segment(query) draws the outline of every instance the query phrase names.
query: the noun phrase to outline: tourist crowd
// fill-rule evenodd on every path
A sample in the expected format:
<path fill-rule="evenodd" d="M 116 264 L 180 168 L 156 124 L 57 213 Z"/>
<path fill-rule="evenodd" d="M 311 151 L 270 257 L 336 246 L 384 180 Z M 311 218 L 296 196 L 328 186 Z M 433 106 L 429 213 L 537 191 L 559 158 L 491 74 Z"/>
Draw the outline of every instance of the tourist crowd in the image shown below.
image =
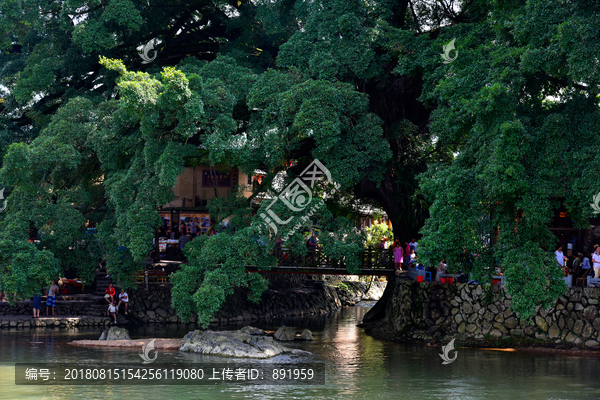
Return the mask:
<path fill-rule="evenodd" d="M 597 243 L 594 247 L 594 251 L 591 253 L 590 258 L 584 256 L 582 252 L 577 253 L 576 257 L 572 257 L 570 258 L 564 255 L 562 246 L 559 245 L 555 253 L 558 266 L 565 271 L 565 276 L 573 275 L 575 279 L 585 278 L 593 272 L 595 280 L 596 279 L 600 278 L 600 247 Z"/>

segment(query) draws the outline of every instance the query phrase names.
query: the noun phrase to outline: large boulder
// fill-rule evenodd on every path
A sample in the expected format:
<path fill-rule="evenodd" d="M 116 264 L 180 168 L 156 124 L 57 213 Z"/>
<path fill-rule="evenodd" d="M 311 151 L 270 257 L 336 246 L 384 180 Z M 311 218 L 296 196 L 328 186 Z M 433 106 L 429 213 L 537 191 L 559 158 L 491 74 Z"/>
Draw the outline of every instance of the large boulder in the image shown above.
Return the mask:
<path fill-rule="evenodd" d="M 296 332 L 295 328 L 289 327 L 284 326 L 286 325 L 282 325 L 277 331 L 274 335 L 274 339 L 281 341 L 291 341 L 295 340 Z"/>
<path fill-rule="evenodd" d="M 109 329 L 104 331 L 101 335 L 99 339 L 100 340 L 131 340 L 127 329 L 113 326 Z"/>
<path fill-rule="evenodd" d="M 314 338 L 311 331 L 308 329 L 304 329 L 301 334 L 301 337 L 303 340 L 312 341 L 314 340 Z"/>
<path fill-rule="evenodd" d="M 188 333 L 183 339 L 180 351 L 231 357 L 252 358 L 269 358 L 283 353 L 306 354 L 307 352 L 299 350 L 287 348 L 278 343 L 270 337 L 253 335 L 239 331 L 206 331 L 196 330 Z"/>
<path fill-rule="evenodd" d="M 266 336 L 267 334 L 268 333 L 263 330 L 255 327 L 249 326 L 245 326 L 240 330 L 242 333 L 246 333 L 252 335 L 262 336 Z"/>

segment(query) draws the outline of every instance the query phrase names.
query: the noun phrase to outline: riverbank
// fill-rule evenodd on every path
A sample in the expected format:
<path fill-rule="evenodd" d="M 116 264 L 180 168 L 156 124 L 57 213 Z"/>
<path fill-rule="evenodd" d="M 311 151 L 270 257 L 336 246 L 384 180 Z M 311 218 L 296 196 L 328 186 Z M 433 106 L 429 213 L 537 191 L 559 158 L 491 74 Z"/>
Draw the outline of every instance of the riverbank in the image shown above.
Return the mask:
<path fill-rule="evenodd" d="M 0 391 L 6 399 L 51 399 L 57 397 L 67 400 L 125 397 L 129 399 L 164 397 L 174 400 L 195 400 L 199 398 L 215 400 L 238 398 L 263 400 L 266 392 L 273 398 L 306 400 L 318 398 L 337 399 L 397 398 L 424 399 L 447 399 L 450 393 L 456 397 L 474 399 L 506 398 L 517 399 L 544 398 L 600 398 L 600 390 L 596 372 L 600 366 L 600 358 L 585 352 L 558 354 L 528 351 L 501 351 L 459 347 L 457 360 L 445 366 L 440 356 L 441 347 L 390 342 L 375 339 L 356 326 L 373 304 L 359 305 L 317 316 L 295 317 L 257 321 L 251 325 L 271 331 L 283 325 L 310 329 L 314 335 L 315 341 L 295 341 L 288 346 L 313 353 L 296 358 L 285 354 L 270 360 L 257 360 L 226 358 L 174 351 L 158 350 L 158 358 L 154 363 L 145 365 L 140 357 L 142 347 L 104 348 L 93 346 L 74 346 L 67 344 L 73 340 L 98 339 L 103 328 L 0 330 Z M 226 363 L 233 368 L 256 368 L 257 364 L 288 363 L 293 368 L 300 362 L 325 362 L 326 385 L 302 386 L 295 385 L 265 386 L 239 384 L 216 387 L 211 385 L 158 385 L 145 382 L 134 387 L 117 384 L 95 385 L 28 386 L 15 384 L 15 363 L 39 363 L 48 364 L 50 360 L 67 364 L 106 368 L 116 364 L 155 368 L 161 363 L 183 368 L 193 365 L 208 369 L 213 364 Z M 183 338 L 194 326 L 174 324 L 149 324 L 130 327 L 130 338 Z M 240 329 L 235 323 L 225 329 Z M 155 350 L 148 354 L 153 359 Z"/>
<path fill-rule="evenodd" d="M 111 321 L 108 317 L 74 316 L 41 316 L 38 318 L 33 318 L 32 316 L 22 315 L 2 315 L 0 318 L 0 328 L 4 329 L 9 328 L 63 328 L 86 327 L 102 327 L 110 325 Z"/>
<path fill-rule="evenodd" d="M 315 280 L 304 275 L 285 274 L 266 274 L 270 282 L 268 290 L 264 292 L 258 305 L 247 301 L 247 290 L 237 289 L 226 300 L 222 308 L 215 314 L 211 325 L 241 324 L 262 319 L 281 318 L 293 316 L 320 315 L 325 314 L 355 305 L 363 299 L 377 299 L 383 291 L 384 285 L 375 278 L 371 284 L 360 281 L 352 281 L 336 278 L 329 283 L 323 280 Z M 31 318 L 31 300 L 13 303 L 0 302 L 0 328 L 23 328 L 105 326 L 110 325 L 110 319 L 104 316 L 99 316 L 98 309 L 104 315 L 107 307 L 103 297 L 99 305 L 94 305 L 95 297 L 86 295 L 64 296 L 57 305 L 57 317 Z M 129 291 L 130 301 L 127 319 L 119 313 L 120 323 L 124 323 L 129 320 L 139 324 L 160 323 L 184 323 L 171 306 L 171 286 L 167 284 L 146 288 L 142 286 Z M 190 322 L 195 323 L 197 317 L 193 314 Z M 90 310 L 94 315 L 86 315 L 85 310 Z"/>
<path fill-rule="evenodd" d="M 153 340 L 154 340 L 154 349 L 159 350 L 179 350 L 184 339 L 178 339 L 170 338 L 168 339 L 146 339 L 124 340 L 75 340 L 68 343 L 69 345 L 87 347 L 87 346 L 96 347 L 107 347 L 130 348 L 140 351 L 141 346 L 145 346 Z"/>
<path fill-rule="evenodd" d="M 490 348 L 539 348 L 569 351 L 576 349 L 600 350 L 600 318 L 598 310 L 600 291 L 596 288 L 570 288 L 566 294 L 558 298 L 554 306 L 548 309 L 536 308 L 534 317 L 523 321 L 510 309 L 511 297 L 504 288 L 493 285 L 482 285 L 423 283 L 394 279 L 379 303 L 365 317 L 362 326 L 367 334 L 379 339 L 402 342 L 444 345 L 455 338 L 455 346 Z"/>
<path fill-rule="evenodd" d="M 367 282 L 358 281 L 338 280 L 332 285 L 328 285 L 326 281 L 309 279 L 305 275 L 281 274 L 266 274 L 270 282 L 269 289 L 262 294 L 260 301 L 256 305 L 247 300 L 248 293 L 246 289 L 237 288 L 232 295 L 228 296 L 221 309 L 214 316 L 212 323 L 222 325 L 234 323 L 240 324 L 261 319 L 280 318 L 294 316 L 319 315 L 353 306 L 364 298 L 368 299 L 379 296 L 383 291 L 383 285 L 376 279 L 370 286 Z M 149 289 L 142 288 L 128 291 L 131 299 L 130 312 L 132 317 L 143 323 L 180 323 L 184 322 L 177 316 L 176 312 L 171 306 L 171 288 L 167 285 Z M 195 314 L 190 322 L 196 322 Z"/>

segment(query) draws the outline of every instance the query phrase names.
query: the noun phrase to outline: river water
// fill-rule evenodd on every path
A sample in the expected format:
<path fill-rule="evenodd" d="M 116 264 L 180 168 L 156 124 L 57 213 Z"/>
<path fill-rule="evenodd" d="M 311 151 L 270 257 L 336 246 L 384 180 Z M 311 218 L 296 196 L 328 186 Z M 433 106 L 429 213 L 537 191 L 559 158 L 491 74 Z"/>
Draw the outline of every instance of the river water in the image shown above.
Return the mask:
<path fill-rule="evenodd" d="M 250 368 L 258 363 L 324 363 L 326 371 L 325 384 L 316 386 L 287 385 L 283 386 L 270 386 L 255 384 L 209 386 L 187 385 L 85 385 L 37 386 L 15 385 L 15 362 L 36 362 L 85 363 L 91 366 L 106 367 L 112 363 L 141 364 L 139 356 L 141 349 L 113 349 L 72 347 L 67 342 L 77 339 L 97 339 L 102 330 L 96 329 L 0 330 L 0 399 L 20 400 L 69 399 L 177 400 L 182 399 L 207 400 L 230 399 L 524 399 L 585 399 L 600 398 L 600 356 L 570 356 L 559 354 L 496 351 L 468 348 L 457 348 L 457 359 L 451 363 L 443 366 L 440 347 L 384 342 L 368 336 L 356 326 L 368 310 L 370 303 L 323 316 L 259 321 L 252 325 L 275 331 L 281 324 L 310 329 L 316 338 L 313 342 L 295 341 L 289 346 L 312 352 L 310 355 L 279 356 L 270 360 L 227 359 L 186 353 L 159 351 L 160 362 L 184 365 L 195 363 L 228 363 L 235 367 Z M 147 326 L 130 329 L 131 338 L 181 337 L 194 327 L 188 326 Z"/>

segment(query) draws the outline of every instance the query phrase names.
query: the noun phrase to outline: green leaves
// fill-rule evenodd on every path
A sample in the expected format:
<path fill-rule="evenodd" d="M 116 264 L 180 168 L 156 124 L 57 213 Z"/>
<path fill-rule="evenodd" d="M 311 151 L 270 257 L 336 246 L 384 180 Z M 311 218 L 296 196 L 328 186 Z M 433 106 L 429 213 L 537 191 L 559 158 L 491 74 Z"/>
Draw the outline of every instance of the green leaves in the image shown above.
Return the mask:
<path fill-rule="evenodd" d="M 423 228 L 424 238 L 419 242 L 429 262 L 436 263 L 444 256 L 452 269 L 472 272 L 477 279 L 488 280 L 498 266 L 506 276 L 508 292 L 513 296 L 513 309 L 525 317 L 530 316 L 535 306 L 547 307 L 566 289 L 552 252 L 558 238 L 548 229 L 554 209 L 565 204 L 577 227 L 585 227 L 592 211 L 588 202 L 599 189 L 587 171 L 598 169 L 597 160 L 587 156 L 598 152 L 595 143 L 600 135 L 597 126 L 585 122 L 585 127 L 575 121 L 595 121 L 599 114 L 596 92 L 598 86 L 597 65 L 585 57 L 590 39 L 597 36 L 597 24 L 590 25 L 589 14 L 596 12 L 597 4 L 563 4 L 546 0 L 505 8 L 498 4 L 492 8 L 492 18 L 480 21 L 477 28 L 470 26 L 466 37 L 457 39 L 457 44 L 466 43 L 444 77 L 435 73 L 426 76 L 433 84 L 437 75 L 440 83 L 423 97 L 438 100 L 439 107 L 433 114 L 432 130 L 442 143 L 456 143 L 456 159 L 453 163 L 433 165 L 422 177 L 422 190 L 432 199 L 431 216 Z"/>
<path fill-rule="evenodd" d="M 562 277 L 563 273 L 556 265 L 556 259 L 553 254 L 542 250 L 536 242 L 525 242 L 518 248 L 506 249 L 502 261 L 507 291 L 512 294 L 511 308 L 523 318 L 530 318 L 535 314 L 534 307 L 539 306 L 544 309 L 554 306 L 556 298 L 564 293 L 567 287 Z"/>
<path fill-rule="evenodd" d="M 5 238 L 0 240 L 0 291 L 11 294 L 16 293 L 17 299 L 21 299 L 31 297 L 35 293 L 39 294 L 42 287 L 46 287 L 50 285 L 51 280 L 56 280 L 61 272 L 58 260 L 53 255 L 51 251 L 45 250 L 38 250 L 34 244 L 30 242 Z M 7 296 L 10 301 L 14 301 L 13 296 Z"/>
<path fill-rule="evenodd" d="M 111 271 L 124 283 L 147 256 L 159 218 L 157 209 L 173 199 L 172 188 L 185 165 L 210 164 L 213 169 L 235 167 L 252 175 L 257 168 L 268 173 L 261 187 L 245 188 L 254 200 L 280 194 L 270 182 L 286 187 L 299 173 L 289 161 L 304 165 L 317 158 L 328 168 L 344 195 L 323 184 L 315 186 L 310 207 L 320 205 L 308 216 L 275 204 L 272 210 L 291 223 L 280 228 L 294 250 L 305 251 L 304 236 L 315 224 L 321 231 L 325 253 L 355 268 L 363 238 L 353 231 L 351 221 L 333 216 L 354 196 L 384 209 L 393 222 L 396 238 L 415 234 L 426 217 L 419 257 L 436 265 L 444 257 L 451 268 L 468 270 L 485 280 L 498 264 L 506 271 L 518 311 L 526 315 L 528 305 L 545 304 L 555 293 L 557 275 L 546 255 L 556 240 L 547 228 L 551 212 L 562 200 L 579 226 L 586 226 L 599 166 L 598 66 L 594 56 L 600 35 L 597 22 L 598 5 L 589 2 L 461 3 L 460 9 L 447 10 L 439 4 L 346 1 L 206 2 L 136 2 L 129 0 L 46 2 L 34 0 L 25 2 L 4 1 L 0 6 L 1 65 L 0 143 L 8 144 L 0 173 L 1 182 L 13 186 L 7 214 L 0 225 L 0 235 L 27 241 L 30 228 L 42 233 L 38 251 L 51 251 L 64 268 L 84 265 L 94 269 L 99 254 L 107 255 Z M 264 290 L 264 281 L 244 271 L 248 263 L 267 269 L 275 263 L 270 253 L 274 240 L 241 191 L 232 188 L 230 197 L 213 200 L 209 211 L 219 222 L 230 216 L 230 227 L 218 235 L 188 245 L 189 264 L 175 277 L 174 304 L 183 317 L 199 311 L 203 325 L 233 287 L 247 287 L 253 300 Z M 136 48 L 156 38 L 158 56 L 151 64 L 142 64 Z M 459 55 L 451 64 L 442 64 L 439 52 L 454 37 Z M 88 220 L 99 228 L 90 238 L 85 224 Z M 523 263 L 533 270 L 523 273 Z"/>
<path fill-rule="evenodd" d="M 368 11 L 366 3 L 355 1 L 348 2 L 334 1 L 325 2 L 317 1 L 312 3 L 297 4 L 296 11 L 302 22 L 302 29 L 295 32 L 293 36 L 282 46 L 278 59 L 279 67 L 297 68 L 301 71 L 310 73 L 315 79 L 332 81 L 371 78 L 382 72 L 376 62 L 374 44 L 377 31 L 374 27 L 374 19 L 368 18 Z"/>
<path fill-rule="evenodd" d="M 205 328 L 212 320 L 214 314 L 220 309 L 228 295 L 232 294 L 235 287 L 249 288 L 251 301 L 257 301 L 262 293 L 266 288 L 266 281 L 256 273 L 249 273 L 245 271 L 247 265 L 256 265 L 260 270 L 276 264 L 274 257 L 266 245 L 261 243 L 257 231 L 250 227 L 246 227 L 233 232 L 229 231 L 223 232 L 213 236 L 200 238 L 187 244 L 184 252 L 188 258 L 188 264 L 183 264 L 181 270 L 175 273 L 172 279 L 174 283 L 172 298 L 172 306 L 177 310 L 180 317 L 186 320 L 190 317 L 192 312 L 198 312 L 198 323 Z"/>

